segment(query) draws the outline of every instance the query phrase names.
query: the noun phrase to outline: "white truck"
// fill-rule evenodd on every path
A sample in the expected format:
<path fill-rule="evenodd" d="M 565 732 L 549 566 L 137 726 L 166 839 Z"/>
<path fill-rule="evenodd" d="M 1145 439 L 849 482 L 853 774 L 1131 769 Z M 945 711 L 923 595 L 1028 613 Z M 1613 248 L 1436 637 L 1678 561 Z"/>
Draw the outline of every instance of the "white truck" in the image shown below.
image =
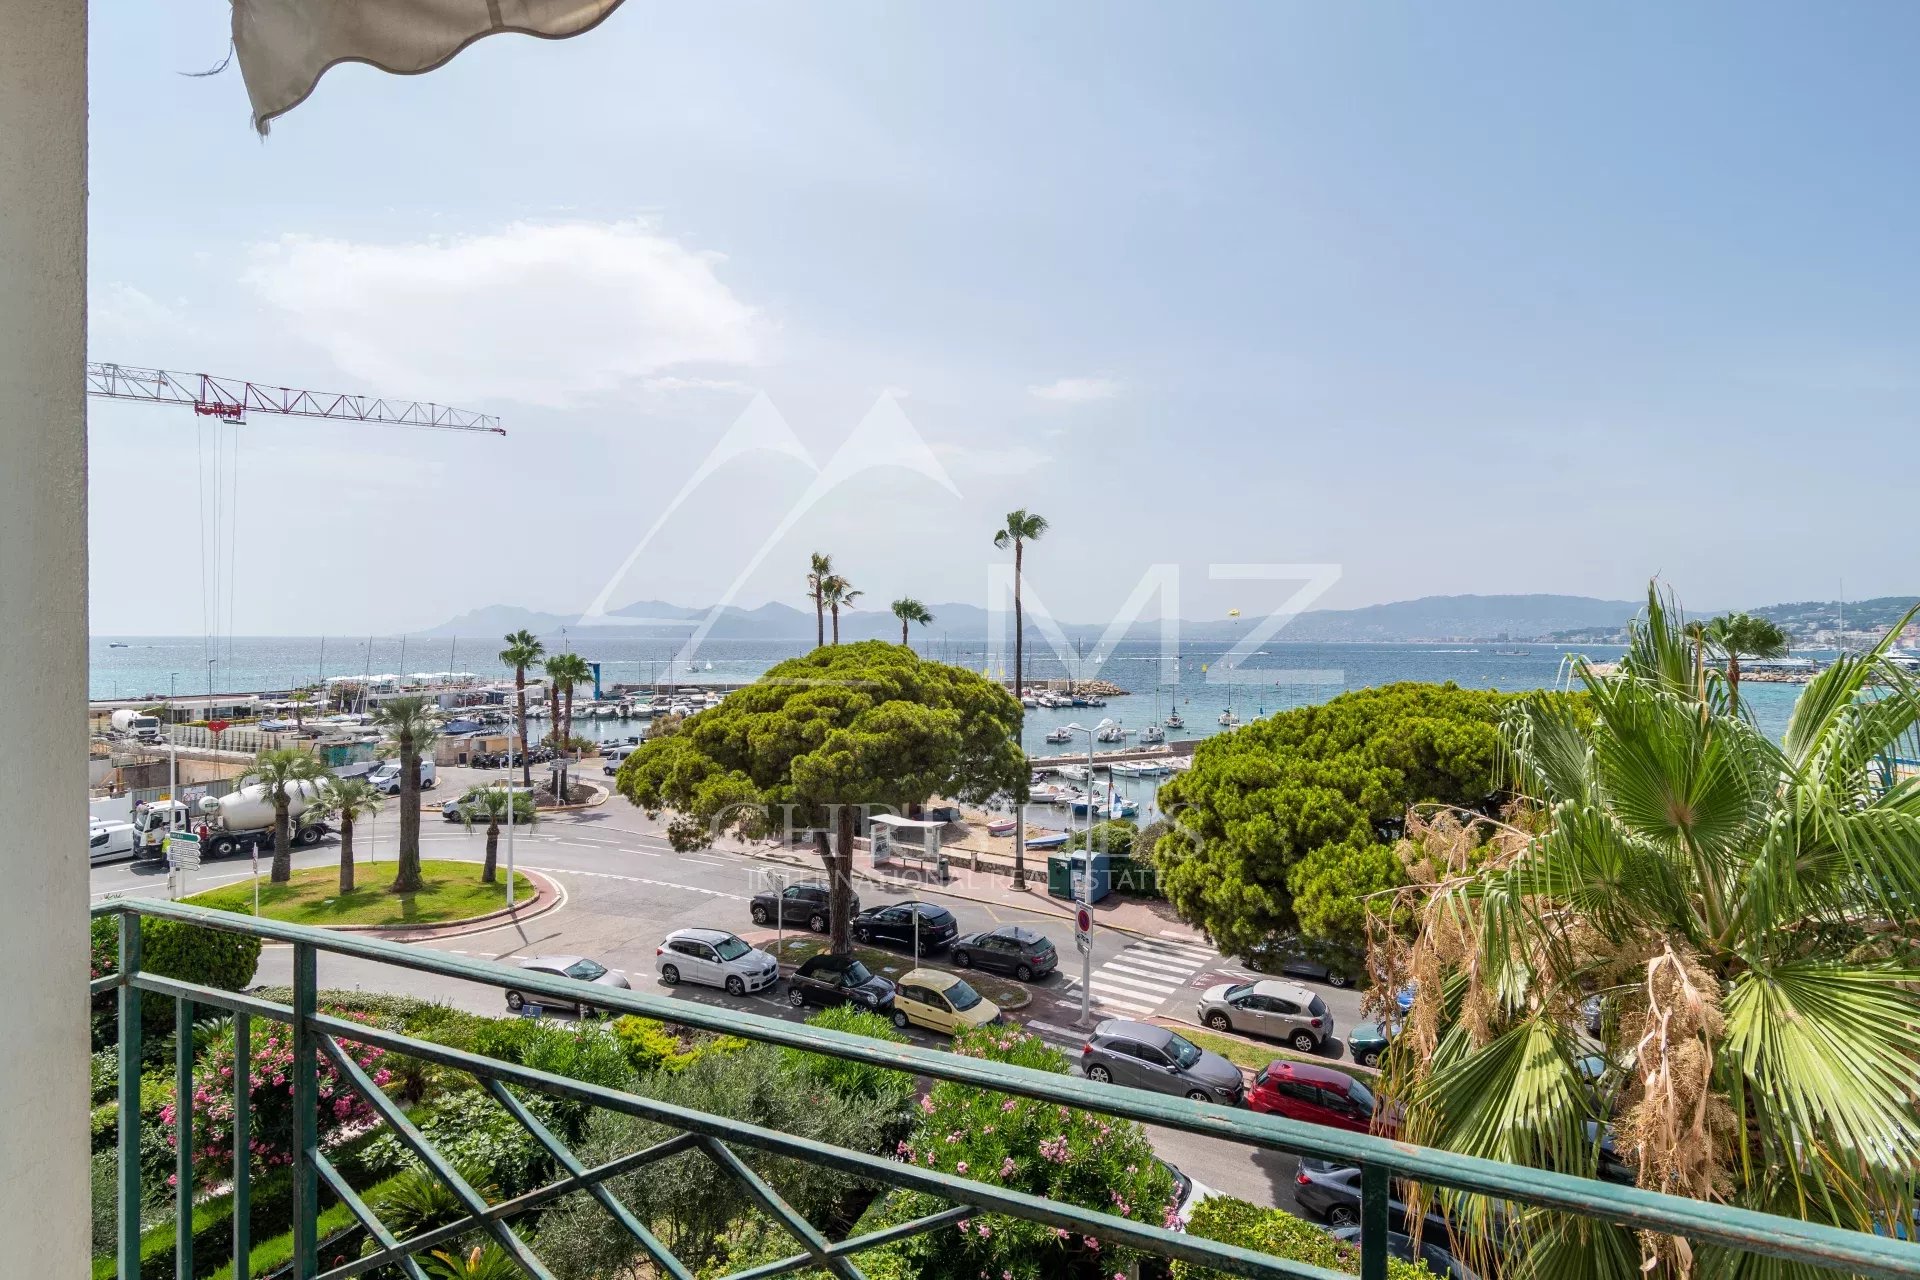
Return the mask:
<path fill-rule="evenodd" d="M 114 732 L 145 742 L 157 742 L 161 740 L 161 720 L 156 716 L 128 709 L 122 709 L 113 711 L 109 723 Z"/>
<path fill-rule="evenodd" d="M 147 861 L 163 858 L 163 843 L 170 829 L 198 832 L 205 857 L 220 857 L 272 847 L 274 807 L 263 784 L 255 783 L 221 797 L 203 797 L 192 807 L 182 801 L 158 801 L 137 806 L 133 820 L 139 843 L 136 857 Z M 315 804 L 322 791 L 316 782 L 296 782 L 288 786 L 291 841 L 297 848 L 316 844 L 330 829 Z"/>

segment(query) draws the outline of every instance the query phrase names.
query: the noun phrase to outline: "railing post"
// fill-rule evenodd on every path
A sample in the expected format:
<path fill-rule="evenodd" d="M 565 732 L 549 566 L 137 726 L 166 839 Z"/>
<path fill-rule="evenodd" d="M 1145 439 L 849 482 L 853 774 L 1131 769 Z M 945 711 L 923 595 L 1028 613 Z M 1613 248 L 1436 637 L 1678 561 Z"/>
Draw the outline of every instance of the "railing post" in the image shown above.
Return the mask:
<path fill-rule="evenodd" d="M 192 1025 L 194 1003 L 184 996 L 175 999 L 176 1078 L 175 1119 L 176 1164 L 175 1175 L 176 1220 L 175 1277 L 193 1277 L 193 1230 L 194 1208 L 193 1183 L 193 1081 L 194 1049 Z"/>
<path fill-rule="evenodd" d="M 242 1012 L 234 1015 L 234 1062 L 233 1073 L 234 1105 L 232 1125 L 233 1156 L 232 1231 L 232 1280 L 250 1280 L 250 1150 L 251 1140 L 250 1017 Z"/>
<path fill-rule="evenodd" d="M 132 1278 L 139 1277 L 142 1193 L 140 1169 L 140 1095 L 142 1047 L 141 992 L 132 984 L 141 967 L 141 917 L 131 911 L 122 911 L 119 916 L 119 985 L 117 995 L 118 1039 L 118 1151 L 119 1173 L 118 1196 L 118 1276 Z"/>
<path fill-rule="evenodd" d="M 308 1160 L 308 1152 L 317 1144 L 317 1066 L 318 1042 L 313 1023 L 316 1007 L 316 952 L 310 943 L 295 943 L 293 960 L 292 1095 L 293 1122 L 292 1181 L 293 1194 L 294 1280 L 305 1280 L 317 1272 L 317 1172 Z"/>
<path fill-rule="evenodd" d="M 1369 1163 L 1362 1167 L 1361 1245 L 1361 1280 L 1386 1280 L 1388 1249 L 1389 1170 L 1382 1165 Z"/>

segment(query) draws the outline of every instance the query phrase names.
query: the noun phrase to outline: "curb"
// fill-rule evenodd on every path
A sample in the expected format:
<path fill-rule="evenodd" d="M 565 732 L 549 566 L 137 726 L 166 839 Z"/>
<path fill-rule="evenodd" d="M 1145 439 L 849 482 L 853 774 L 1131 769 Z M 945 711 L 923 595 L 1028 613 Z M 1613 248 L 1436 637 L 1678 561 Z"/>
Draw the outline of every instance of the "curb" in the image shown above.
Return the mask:
<path fill-rule="evenodd" d="M 496 910 L 483 915 L 416 928 L 398 928 L 391 926 L 342 926 L 334 929 L 339 932 L 364 934 L 389 941 L 404 942 L 422 942 L 462 936 L 499 927 L 503 921 L 521 922 L 543 916 L 565 902 L 565 895 L 560 886 L 544 874 L 519 867 L 517 872 L 534 882 L 537 895 L 531 904 Z"/>
<path fill-rule="evenodd" d="M 853 878 L 888 890 L 921 892 L 994 906 L 1011 905 L 998 898 L 984 897 L 936 885 L 893 881 L 856 868 L 853 872 Z M 726 848 L 717 845 L 708 847 L 710 852 L 723 852 L 752 859 L 817 870 L 817 864 L 772 853 L 758 853 L 748 849 Z M 1033 906 L 1024 909 L 1039 910 L 1063 919 L 1073 919 L 1074 913 L 1070 908 L 1052 906 L 1055 901 L 1042 892 L 1033 899 Z M 1096 919 L 1096 926 L 1112 930 L 1145 940 L 1161 941 L 1162 935 L 1126 925 L 1104 923 Z M 1186 940 L 1201 945 L 1210 945 L 1197 936 Z M 1029 886 L 1034 882 L 1029 870 Z"/>
<path fill-rule="evenodd" d="M 1368 1067 L 1348 1057 L 1330 1060 L 1316 1055 L 1304 1054 L 1285 1045 L 1271 1044 L 1235 1033 L 1222 1032 L 1184 1018 L 1158 1014 L 1147 1017 L 1146 1021 L 1172 1029 L 1189 1028 L 1202 1031 L 1209 1035 L 1233 1040 L 1272 1055 L 1274 1059 L 1325 1067 L 1345 1073 L 1362 1073 L 1370 1077 L 1378 1077 L 1381 1071 L 1376 1067 Z M 1251 1082 L 1254 1072 L 1250 1068 L 1241 1067 L 1242 1074 Z"/>

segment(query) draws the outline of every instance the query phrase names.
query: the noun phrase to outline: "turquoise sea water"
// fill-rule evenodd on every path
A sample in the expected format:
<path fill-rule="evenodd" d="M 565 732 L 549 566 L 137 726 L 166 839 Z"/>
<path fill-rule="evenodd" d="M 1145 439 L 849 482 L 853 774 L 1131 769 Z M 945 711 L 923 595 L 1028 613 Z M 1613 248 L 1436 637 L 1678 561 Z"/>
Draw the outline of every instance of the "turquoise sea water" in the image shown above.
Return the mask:
<path fill-rule="evenodd" d="M 1121 643 L 1099 667 L 1045 653 L 1028 655 L 1033 677 L 1096 676 L 1132 691 L 1100 708 L 1034 709 L 1026 715 L 1025 744 L 1034 753 L 1063 753 L 1070 748 L 1044 742 L 1049 729 L 1075 721 L 1090 726 L 1105 716 L 1135 730 L 1178 710 L 1187 727 L 1166 732 L 1169 739 L 1201 738 L 1222 731 L 1216 720 L 1229 701 L 1243 723 L 1277 711 L 1326 700 L 1346 690 L 1408 680 L 1454 682 L 1464 687 L 1509 691 L 1564 686 L 1569 678 L 1569 650 L 1554 645 L 1302 644 L 1270 642 L 1226 672 L 1224 643 L 1182 645 L 1177 663 L 1164 662 L 1155 643 Z M 494 657 L 499 645 L 467 640 L 337 639 L 266 637 L 222 639 L 217 654 L 199 637 L 100 637 L 91 644 L 91 697 L 166 697 L 171 673 L 179 695 L 206 694 L 210 681 L 215 692 L 285 689 L 333 675 L 466 671 L 491 679 L 512 675 Z M 573 634 L 572 648 L 601 664 L 604 683 L 671 679 L 686 684 L 744 682 L 809 647 L 808 641 L 712 640 L 702 644 L 692 672 L 676 661 L 677 642 L 617 635 Z M 1762 730 L 1777 739 L 1783 732 L 1799 686 L 1748 682 L 1741 689 Z M 927 655 L 982 670 L 988 662 L 983 643 L 936 642 L 915 648 Z M 641 731 L 639 724 L 608 720 L 582 723 L 584 734 L 611 738 Z M 1619 656 L 1615 646 L 1583 646 L 1579 651 L 1597 662 Z"/>

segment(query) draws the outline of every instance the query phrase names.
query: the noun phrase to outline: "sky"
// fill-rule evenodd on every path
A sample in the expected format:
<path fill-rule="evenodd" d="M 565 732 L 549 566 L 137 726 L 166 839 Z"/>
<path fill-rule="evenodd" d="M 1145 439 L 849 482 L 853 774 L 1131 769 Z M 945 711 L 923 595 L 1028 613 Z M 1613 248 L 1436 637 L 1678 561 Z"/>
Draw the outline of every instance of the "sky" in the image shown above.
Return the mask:
<path fill-rule="evenodd" d="M 803 604 L 807 553 L 823 549 L 872 602 L 989 600 L 993 531 L 1016 507 L 1044 513 L 1052 527 L 1027 553 L 1028 591 L 1062 619 L 1109 618 L 1157 565 L 1176 566 L 1181 616 L 1272 609 L 1317 574 L 1324 608 L 1450 593 L 1551 592 L 1634 599 L 1657 574 L 1695 608 L 1912 592 L 1920 171 L 1911 163 L 1920 9 L 1896 3 L 1621 5 L 632 3 L 574 41 L 493 37 L 418 78 L 343 65 L 263 139 L 252 133 L 237 68 L 196 78 L 227 56 L 226 4 L 93 0 L 89 343 L 93 359 L 458 405 L 500 415 L 506 438 L 255 416 L 224 430 L 181 409 L 91 400 L 92 629 L 101 634 L 404 632 L 495 602 L 574 614 L 641 600 Z"/>

